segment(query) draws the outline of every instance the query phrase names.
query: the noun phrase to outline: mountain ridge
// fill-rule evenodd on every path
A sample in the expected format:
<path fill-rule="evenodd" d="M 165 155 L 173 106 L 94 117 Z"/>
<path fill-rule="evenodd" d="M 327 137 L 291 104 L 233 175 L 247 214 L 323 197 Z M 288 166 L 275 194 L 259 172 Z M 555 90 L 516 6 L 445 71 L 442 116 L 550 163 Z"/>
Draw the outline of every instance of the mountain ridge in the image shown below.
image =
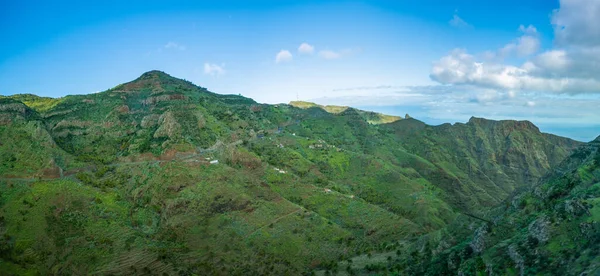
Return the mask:
<path fill-rule="evenodd" d="M 208 91 L 206 88 L 196 85 L 186 80 L 176 78 L 161 70 L 151 70 L 142 74 L 134 80 L 116 86 L 107 90 L 91 94 L 79 94 L 76 96 L 81 96 L 118 91 L 119 92 L 127 91 L 122 88 L 133 88 L 133 92 L 152 92 L 156 94 L 163 92 L 173 92 L 173 90 L 166 90 L 161 86 L 172 84 L 182 86 L 188 89 L 192 88 L 201 92 L 205 92 L 219 97 L 240 97 L 246 99 L 250 99 L 239 95 L 231 94 L 219 94 Z M 357 109 L 349 106 L 325 105 L 320 105 L 315 103 L 303 101 L 291 101 L 289 105 L 300 108 L 305 108 L 317 107 L 334 114 L 338 114 L 348 109 L 356 110 L 360 113 L 369 113 L 375 116 L 382 116 L 386 118 L 376 124 L 392 123 L 404 119 L 413 118 L 407 115 L 404 118 L 400 116 L 390 115 Z M 497 120 L 480 117 L 472 116 L 465 124 L 492 125 L 499 123 L 514 123 L 515 127 L 530 128 L 539 131 L 539 127 L 527 120 Z M 35 105 L 36 99 L 55 101 L 63 98 L 42 97 L 32 94 L 14 94 L 7 96 L 0 96 L 4 98 L 10 98 L 24 103 L 26 106 L 35 110 Z"/>
<path fill-rule="evenodd" d="M 582 143 L 573 140 L 541 133 L 532 123 L 476 119 L 465 124 L 431 126 L 410 117 L 382 123 L 378 114 L 347 107 L 334 114 L 319 106 L 297 107 L 292 104 L 268 105 L 237 95 L 221 95 L 158 71 L 149 71 L 136 79 L 100 93 L 67 96 L 57 99 L 20 95 L 0 98 L 8 104 L 16 104 L 35 115 L 29 120 L 13 120 L 0 128 L 0 182 L 0 215 L 8 219 L 0 224 L 0 231 L 15 242 L 0 252 L 0 256 L 10 262 L 0 263 L 0 268 L 44 273 L 60 267 L 59 262 L 48 265 L 46 255 L 32 256 L 22 254 L 23 250 L 33 250 L 36 239 L 52 241 L 35 250 L 65 254 L 70 264 L 61 268 L 67 274 L 78 271 L 112 273 L 121 270 L 135 275 L 151 269 L 167 273 L 200 274 L 296 274 L 334 267 L 339 260 L 366 252 L 398 248 L 402 242 L 445 229 L 465 213 L 480 216 L 510 196 L 514 191 L 531 186 Z M 16 118 L 12 107 L 0 104 L 0 113 Z M 113 252 L 91 249 L 91 243 L 101 247 L 112 243 Z M 101 230 L 106 228 L 129 239 L 121 239 Z M 76 249 L 64 241 L 76 237 Z M 22 99 L 32 107 L 24 107 L 12 98 Z"/>

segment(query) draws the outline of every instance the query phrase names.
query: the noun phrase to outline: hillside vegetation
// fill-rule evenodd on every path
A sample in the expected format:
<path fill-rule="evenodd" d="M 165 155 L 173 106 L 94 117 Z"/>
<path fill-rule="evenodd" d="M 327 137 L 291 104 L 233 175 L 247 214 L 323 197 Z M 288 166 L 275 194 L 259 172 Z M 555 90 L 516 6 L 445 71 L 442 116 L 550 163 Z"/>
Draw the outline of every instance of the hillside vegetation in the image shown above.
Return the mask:
<path fill-rule="evenodd" d="M 410 275 L 599 275 L 600 267 L 600 137 L 578 149 L 538 183 L 528 188 L 524 192 L 513 195 L 500 205 L 487 211 L 484 216 L 476 218 L 460 218 L 443 229 L 426 234 L 411 242 L 402 244 L 397 251 L 382 250 L 374 255 L 356 257 L 335 266 L 341 275 L 356 274 L 383 274 L 394 273 Z"/>
<path fill-rule="evenodd" d="M 109 275 L 290 275 L 346 271 L 341 266 L 356 258 L 386 253 L 386 266 L 366 260 L 367 267 L 348 266 L 350 273 L 368 273 L 385 270 L 405 274 L 481 271 L 478 265 L 496 262 L 497 255 L 470 254 L 449 268 L 427 265 L 430 255 L 436 260 L 462 252 L 460 241 L 478 229 L 472 217 L 489 218 L 502 203 L 519 201 L 500 221 L 530 211 L 513 225 L 528 225 L 532 217 L 559 203 L 519 192 L 532 189 L 569 156 L 584 143 L 544 133 L 527 121 L 495 121 L 473 118 L 466 124 L 430 126 L 414 119 L 391 116 L 350 108 L 324 107 L 308 103 L 266 105 L 238 95 L 220 95 L 158 71 L 150 71 L 135 80 L 96 94 L 68 96 L 56 99 L 19 94 L 0 99 L 0 270 L 8 274 Z M 436 250 L 414 249 L 418 245 L 433 246 L 449 233 L 456 238 Z M 594 170 L 582 169 L 580 178 L 590 185 L 596 175 Z M 561 200 L 578 185 L 569 184 L 551 200 Z M 483 253 L 503 244 L 501 238 L 491 238 Z M 586 206 L 593 215 L 592 201 L 587 198 L 572 206 Z M 508 262 L 498 263 L 498 271 L 510 271 Z M 515 234 L 507 226 L 502 237 Z M 420 260 L 421 266 L 413 266 L 414 260 Z"/>

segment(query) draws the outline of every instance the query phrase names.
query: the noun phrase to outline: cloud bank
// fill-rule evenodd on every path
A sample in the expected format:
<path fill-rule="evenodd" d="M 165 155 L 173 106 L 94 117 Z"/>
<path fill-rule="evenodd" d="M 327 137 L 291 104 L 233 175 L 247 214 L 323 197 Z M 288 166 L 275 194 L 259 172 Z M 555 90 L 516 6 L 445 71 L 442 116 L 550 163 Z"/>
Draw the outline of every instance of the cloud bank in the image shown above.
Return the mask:
<path fill-rule="evenodd" d="M 600 1 L 592 0 L 561 0 L 559 9 L 552 12 L 551 21 L 554 28 L 555 42 L 554 47 L 540 52 L 540 43 L 537 30 L 534 26 L 520 26 L 521 36 L 497 50 L 473 55 L 464 49 L 454 49 L 447 55 L 434 62 L 430 75 L 431 79 L 443 85 L 470 85 L 484 88 L 519 91 L 562 94 L 577 94 L 600 93 L 600 25 L 597 20 L 600 16 Z M 520 64 L 505 63 L 505 59 L 514 57 L 526 59 Z"/>

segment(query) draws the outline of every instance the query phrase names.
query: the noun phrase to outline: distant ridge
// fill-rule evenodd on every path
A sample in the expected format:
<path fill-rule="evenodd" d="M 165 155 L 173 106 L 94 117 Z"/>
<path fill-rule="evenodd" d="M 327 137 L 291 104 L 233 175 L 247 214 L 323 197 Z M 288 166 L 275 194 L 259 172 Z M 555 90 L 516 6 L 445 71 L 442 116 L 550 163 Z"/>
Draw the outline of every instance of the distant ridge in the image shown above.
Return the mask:
<path fill-rule="evenodd" d="M 354 110 L 360 114 L 365 120 L 371 124 L 383 124 L 395 122 L 403 119 L 402 117 L 384 114 L 370 111 L 366 111 L 358 109 L 353 108 L 348 106 L 326 105 L 320 105 L 315 103 L 303 101 L 291 101 L 289 104 L 295 107 L 304 109 L 313 108 L 319 108 L 333 114 L 340 114 L 344 112 L 349 109 Z M 409 117 L 407 113 L 407 119 Z"/>

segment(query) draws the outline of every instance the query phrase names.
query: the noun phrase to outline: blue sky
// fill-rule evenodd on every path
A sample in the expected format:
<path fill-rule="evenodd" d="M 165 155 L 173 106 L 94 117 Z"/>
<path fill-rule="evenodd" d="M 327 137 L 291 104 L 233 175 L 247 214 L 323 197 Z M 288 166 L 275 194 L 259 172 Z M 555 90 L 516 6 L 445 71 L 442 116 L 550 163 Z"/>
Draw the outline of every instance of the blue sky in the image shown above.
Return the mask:
<path fill-rule="evenodd" d="M 147 71 L 157 69 L 223 94 L 241 94 L 261 102 L 278 103 L 298 99 L 327 104 L 350 105 L 393 114 L 408 114 L 429 123 L 464 122 L 472 116 L 500 119 L 530 120 L 546 131 L 583 140 L 590 140 L 600 134 L 600 116 L 596 110 L 600 103 L 600 54 L 600 29 L 594 20 L 600 17 L 600 4 L 595 0 L 467 1 L 433 0 L 413 1 L 195 1 L 99 1 L 90 5 L 78 2 L 58 1 L 3 1 L 0 8 L 0 94 L 31 93 L 53 97 L 102 91 L 135 78 Z"/>

